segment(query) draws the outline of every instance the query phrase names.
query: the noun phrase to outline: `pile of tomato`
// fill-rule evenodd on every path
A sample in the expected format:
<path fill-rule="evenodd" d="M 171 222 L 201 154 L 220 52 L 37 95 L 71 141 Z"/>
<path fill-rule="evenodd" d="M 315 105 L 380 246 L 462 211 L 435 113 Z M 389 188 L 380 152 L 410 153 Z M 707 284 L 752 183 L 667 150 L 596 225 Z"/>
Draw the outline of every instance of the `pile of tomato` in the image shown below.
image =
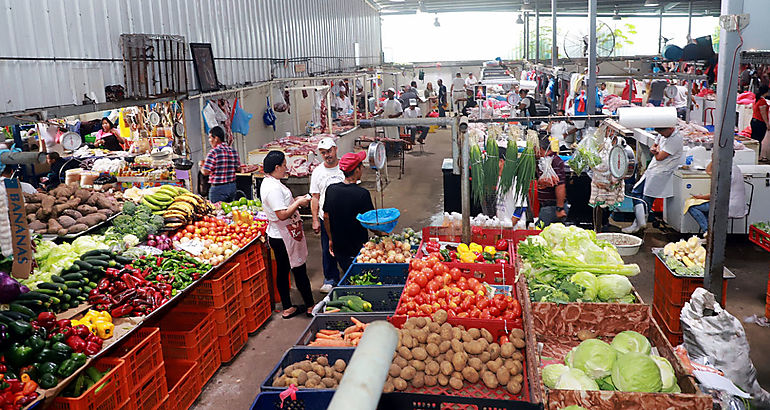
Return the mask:
<path fill-rule="evenodd" d="M 243 247 L 259 235 L 265 228 L 264 222 L 259 221 L 250 225 L 238 223 L 229 223 L 225 220 L 210 216 L 205 217 L 178 230 L 171 238 L 175 241 L 181 241 L 183 237 L 189 240 L 195 239 L 204 240 L 208 239 L 219 243 L 230 242 L 235 244 L 239 247 Z"/>
<path fill-rule="evenodd" d="M 502 319 L 512 321 L 521 320 L 521 307 L 518 301 L 510 295 L 496 294 L 489 298 L 488 289 L 485 284 L 472 277 L 467 277 L 457 268 L 449 268 L 434 254 L 423 260 L 413 259 L 410 264 L 410 271 L 396 311 L 396 315 L 408 315 L 412 316 L 431 315 L 439 309 L 445 309 L 450 317 L 489 319 Z"/>

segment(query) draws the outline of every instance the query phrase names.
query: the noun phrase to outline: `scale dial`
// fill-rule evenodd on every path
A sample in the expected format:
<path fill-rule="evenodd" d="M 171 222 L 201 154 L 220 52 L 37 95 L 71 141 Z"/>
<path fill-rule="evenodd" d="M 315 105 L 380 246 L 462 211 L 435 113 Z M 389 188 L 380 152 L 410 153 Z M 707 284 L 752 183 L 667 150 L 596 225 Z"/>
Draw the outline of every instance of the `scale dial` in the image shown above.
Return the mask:
<path fill-rule="evenodd" d="M 374 169 L 384 169 L 386 165 L 386 150 L 384 145 L 380 142 L 375 142 L 369 145 L 368 152 L 368 158 L 370 167 Z"/>
<path fill-rule="evenodd" d="M 615 145 L 610 149 L 609 156 L 609 166 L 610 174 L 614 177 L 619 179 L 625 177 L 628 169 L 628 159 L 627 154 L 624 147 L 620 145 Z"/>
<path fill-rule="evenodd" d="M 74 151 L 78 149 L 82 144 L 82 139 L 80 135 L 74 132 L 67 132 L 60 137 L 60 142 L 64 149 L 70 151 Z"/>

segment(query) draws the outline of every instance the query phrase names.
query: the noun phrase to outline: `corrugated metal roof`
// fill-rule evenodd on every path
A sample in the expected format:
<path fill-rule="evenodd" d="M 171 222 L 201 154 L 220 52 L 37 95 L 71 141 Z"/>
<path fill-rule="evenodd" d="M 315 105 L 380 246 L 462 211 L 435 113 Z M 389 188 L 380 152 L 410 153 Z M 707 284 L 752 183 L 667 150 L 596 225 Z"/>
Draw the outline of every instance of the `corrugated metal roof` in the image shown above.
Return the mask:
<path fill-rule="evenodd" d="M 105 102 L 104 85 L 124 84 L 119 36 L 124 33 L 171 34 L 184 36 L 187 42 L 211 43 L 220 84 L 234 85 L 268 80 L 272 77 L 290 77 L 295 75 L 292 59 L 285 64 L 277 64 L 263 58 L 301 59 L 310 57 L 307 66 L 309 73 L 354 68 L 354 41 L 360 44 L 361 65 L 380 64 L 380 22 L 378 12 L 364 0 L 162 0 L 0 0 L 0 86 L 0 114 L 39 108 L 82 103 L 85 94 L 94 93 L 98 102 Z M 191 63 L 188 68 L 189 89 L 197 89 Z"/>

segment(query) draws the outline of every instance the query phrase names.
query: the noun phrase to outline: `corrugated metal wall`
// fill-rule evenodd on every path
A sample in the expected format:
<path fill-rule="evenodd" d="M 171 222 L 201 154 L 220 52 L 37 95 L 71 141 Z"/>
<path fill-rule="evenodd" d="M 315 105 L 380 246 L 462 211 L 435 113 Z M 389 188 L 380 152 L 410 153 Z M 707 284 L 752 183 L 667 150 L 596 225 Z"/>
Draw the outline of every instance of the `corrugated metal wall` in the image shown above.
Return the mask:
<path fill-rule="evenodd" d="M 38 108 L 82 103 L 84 94 L 96 93 L 97 101 L 104 102 L 104 85 L 124 84 L 119 35 L 125 33 L 172 34 L 185 36 L 187 42 L 212 43 L 219 83 L 233 85 L 295 76 L 293 60 L 285 64 L 262 59 L 308 59 L 308 71 L 313 73 L 354 68 L 354 43 L 360 43 L 360 65 L 379 65 L 381 47 L 379 14 L 363 0 L 29 0 L 0 0 L 0 114 Z M 187 66 L 191 89 L 197 89 L 191 64 Z M 8 57 L 23 57 L 31 60 L 9 60 Z"/>

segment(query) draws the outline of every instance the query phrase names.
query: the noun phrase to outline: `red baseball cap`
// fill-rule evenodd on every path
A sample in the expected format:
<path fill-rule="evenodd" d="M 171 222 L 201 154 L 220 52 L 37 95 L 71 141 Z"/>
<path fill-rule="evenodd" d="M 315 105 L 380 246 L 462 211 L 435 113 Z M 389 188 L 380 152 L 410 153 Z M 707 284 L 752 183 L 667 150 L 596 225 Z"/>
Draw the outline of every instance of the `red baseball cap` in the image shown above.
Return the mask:
<path fill-rule="evenodd" d="M 339 162 L 339 167 L 342 171 L 349 172 L 353 170 L 365 159 L 366 155 L 366 151 L 361 151 L 356 153 L 347 153 L 342 156 Z"/>

